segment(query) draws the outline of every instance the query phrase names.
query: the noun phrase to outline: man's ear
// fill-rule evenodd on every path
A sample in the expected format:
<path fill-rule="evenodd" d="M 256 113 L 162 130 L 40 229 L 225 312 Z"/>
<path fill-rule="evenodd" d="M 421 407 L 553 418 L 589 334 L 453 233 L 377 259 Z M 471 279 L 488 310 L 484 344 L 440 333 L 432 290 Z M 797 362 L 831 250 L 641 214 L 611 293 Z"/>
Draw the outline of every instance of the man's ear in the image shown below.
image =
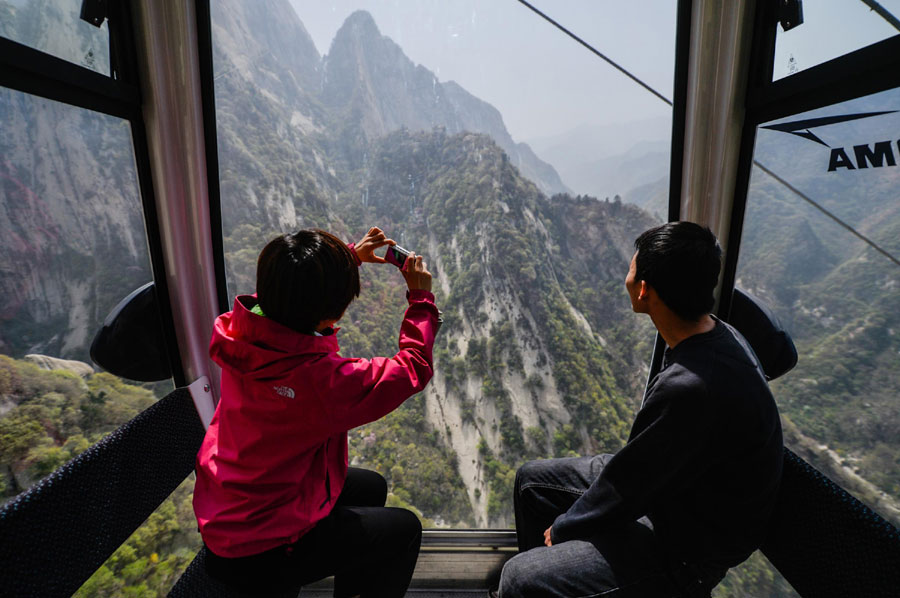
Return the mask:
<path fill-rule="evenodd" d="M 640 287 L 638 295 L 638 300 L 645 300 L 649 298 L 649 292 L 650 288 L 645 280 L 640 280 Z"/>

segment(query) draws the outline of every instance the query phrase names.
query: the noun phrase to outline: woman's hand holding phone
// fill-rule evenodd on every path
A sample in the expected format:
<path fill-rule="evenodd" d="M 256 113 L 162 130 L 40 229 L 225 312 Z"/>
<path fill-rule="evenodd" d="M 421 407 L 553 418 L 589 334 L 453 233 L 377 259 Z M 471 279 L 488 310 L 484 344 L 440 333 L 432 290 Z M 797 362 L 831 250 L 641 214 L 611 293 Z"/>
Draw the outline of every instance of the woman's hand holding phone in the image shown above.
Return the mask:
<path fill-rule="evenodd" d="M 393 239 L 389 239 L 382 230 L 376 227 L 372 227 L 363 238 L 354 247 L 360 261 L 374 263 L 393 263 L 400 268 L 410 290 L 420 289 L 430 291 L 432 277 L 423 258 L 410 251 L 403 261 L 402 259 L 407 252 L 401 249 L 398 253 L 389 260 L 374 254 L 374 250 L 384 246 L 389 246 L 388 252 L 396 243 Z"/>
<path fill-rule="evenodd" d="M 382 257 L 375 255 L 375 250 L 386 245 L 391 246 L 396 245 L 395 241 L 386 237 L 385 233 L 380 229 L 376 227 L 372 227 L 360 241 L 355 246 L 355 250 L 360 261 L 374 263 L 386 263 L 386 260 Z"/>
<path fill-rule="evenodd" d="M 411 251 L 401 271 L 407 283 L 409 290 L 421 289 L 422 290 L 431 291 L 432 283 L 432 275 L 427 269 L 427 265 L 424 261 L 422 256 L 414 254 L 416 253 Z"/>

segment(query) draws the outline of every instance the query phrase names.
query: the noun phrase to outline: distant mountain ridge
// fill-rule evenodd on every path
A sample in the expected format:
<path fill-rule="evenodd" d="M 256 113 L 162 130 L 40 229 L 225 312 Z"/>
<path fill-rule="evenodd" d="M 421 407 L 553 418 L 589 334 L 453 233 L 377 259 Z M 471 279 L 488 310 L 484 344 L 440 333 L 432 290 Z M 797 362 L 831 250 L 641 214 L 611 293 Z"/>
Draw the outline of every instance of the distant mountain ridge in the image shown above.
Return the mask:
<path fill-rule="evenodd" d="M 412 130 L 428 130 L 439 125 L 452 133 L 467 131 L 485 133 L 495 140 L 509 155 L 511 161 L 547 195 L 568 191 L 552 166 L 542 161 L 524 144 L 514 142 L 506 129 L 501 115 L 494 107 L 470 94 L 453 81 L 441 83 L 430 70 L 409 60 L 398 45 L 381 34 L 371 15 L 363 10 L 351 14 L 337 32 L 327 54 L 320 57 L 311 38 L 288 2 L 265 0 L 251 5 L 231 0 L 224 0 L 213 16 L 215 29 L 223 34 L 216 37 L 215 53 L 220 71 L 237 71 L 261 92 L 292 113 L 291 122 L 308 133 L 328 127 L 343 132 L 339 135 L 350 141 L 344 149 L 355 146 L 355 136 L 360 135 L 370 141 L 402 127 Z M 354 163 L 362 159 L 345 151 L 344 158 Z"/>
<path fill-rule="evenodd" d="M 343 125 L 360 130 L 371 140 L 403 126 L 411 130 L 429 130 L 436 126 L 445 127 L 449 133 L 468 132 L 486 133 L 507 153 L 513 163 L 547 195 L 567 191 L 553 167 L 542 161 L 524 144 L 515 143 L 506 129 L 500 112 L 494 107 L 470 94 L 455 82 L 441 83 L 433 73 L 422 65 L 414 65 L 394 42 L 380 33 L 371 15 L 363 10 L 350 15 L 336 34 L 327 55 L 323 57 L 323 102 L 341 110 L 350 117 Z"/>
<path fill-rule="evenodd" d="M 529 144 L 536 154 L 554 166 L 573 193 L 584 194 L 602 198 L 618 195 L 628 202 L 632 190 L 649 182 L 668 176 L 671 127 L 671 119 L 667 116 L 638 121 L 603 125 L 584 125 L 556 135 L 529 140 Z"/>

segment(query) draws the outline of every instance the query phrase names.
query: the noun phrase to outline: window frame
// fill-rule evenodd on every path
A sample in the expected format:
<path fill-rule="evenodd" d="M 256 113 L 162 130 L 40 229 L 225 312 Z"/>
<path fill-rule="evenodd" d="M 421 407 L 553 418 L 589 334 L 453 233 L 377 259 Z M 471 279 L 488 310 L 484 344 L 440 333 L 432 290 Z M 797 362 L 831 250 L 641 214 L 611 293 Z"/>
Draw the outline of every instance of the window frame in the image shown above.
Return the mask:
<path fill-rule="evenodd" d="M 758 2 L 751 51 L 751 62 L 746 97 L 746 110 L 742 132 L 733 210 L 722 275 L 723 279 L 722 294 L 717 314 L 726 320 L 730 311 L 732 293 L 734 288 L 751 175 L 754 159 L 756 128 L 767 122 L 895 88 L 900 87 L 900 34 L 886 39 L 776 81 L 772 81 L 775 47 L 776 30 L 779 25 L 776 2 Z"/>
<path fill-rule="evenodd" d="M 156 285 L 167 353 L 170 359 L 175 387 L 188 384 L 177 340 L 163 250 L 163 243 L 157 209 L 157 198 L 152 181 L 150 152 L 142 108 L 142 96 L 134 36 L 134 24 L 129 3 L 108 4 L 110 59 L 110 75 L 106 75 L 0 36 L 0 85 L 9 89 L 120 118 L 129 122 L 153 279 Z M 198 46 L 200 51 L 207 166 L 210 184 L 209 207 L 212 230 L 221 230 L 221 214 L 218 190 L 218 170 L 215 136 L 215 115 L 213 101 L 211 26 L 208 0 L 198 0 L 195 5 L 199 26 Z M 221 236 L 213 237 L 213 251 L 216 267 L 217 304 L 223 313 L 228 307 L 225 286 L 224 255 Z"/>

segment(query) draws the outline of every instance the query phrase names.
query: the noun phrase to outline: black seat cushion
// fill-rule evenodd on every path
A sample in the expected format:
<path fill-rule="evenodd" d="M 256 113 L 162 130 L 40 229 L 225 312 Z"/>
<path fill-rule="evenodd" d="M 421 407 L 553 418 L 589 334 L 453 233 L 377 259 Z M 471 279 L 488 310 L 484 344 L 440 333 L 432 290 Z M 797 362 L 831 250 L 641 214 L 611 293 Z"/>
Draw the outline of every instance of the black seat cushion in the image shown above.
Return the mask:
<path fill-rule="evenodd" d="M 785 449 L 782 483 L 769 534 L 761 549 L 764 554 L 795 589 L 803 597 L 884 597 L 900 595 L 900 531 L 790 450 Z"/>
<path fill-rule="evenodd" d="M 193 470 L 196 455 L 205 433 L 188 390 L 181 387 L 160 400 L 80 455 L 4 506 L 0 513 L 0 594 L 11 596 L 69 597 L 87 580 Z"/>

